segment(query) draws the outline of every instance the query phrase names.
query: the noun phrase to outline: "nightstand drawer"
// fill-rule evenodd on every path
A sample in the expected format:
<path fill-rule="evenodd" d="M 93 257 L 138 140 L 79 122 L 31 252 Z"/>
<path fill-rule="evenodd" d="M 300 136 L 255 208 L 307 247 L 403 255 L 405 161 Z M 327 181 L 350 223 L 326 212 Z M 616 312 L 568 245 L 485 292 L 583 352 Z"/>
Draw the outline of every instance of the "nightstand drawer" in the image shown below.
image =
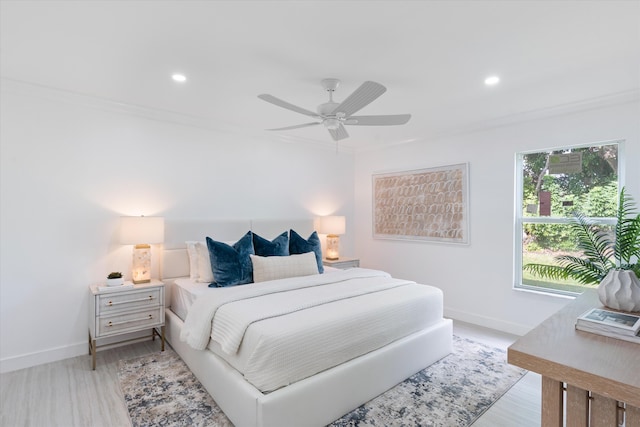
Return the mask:
<path fill-rule="evenodd" d="M 164 321 L 164 312 L 162 307 L 158 307 L 151 309 L 138 311 L 129 313 L 98 318 L 97 321 L 98 330 L 96 336 L 101 337 L 126 332 L 130 330 L 138 330 L 162 325 Z"/>
<path fill-rule="evenodd" d="M 156 287 L 136 292 L 127 292 L 123 294 L 109 294 L 99 295 L 96 301 L 96 315 L 101 316 L 107 314 L 125 311 L 155 307 L 161 305 L 161 294 L 160 289 Z"/>

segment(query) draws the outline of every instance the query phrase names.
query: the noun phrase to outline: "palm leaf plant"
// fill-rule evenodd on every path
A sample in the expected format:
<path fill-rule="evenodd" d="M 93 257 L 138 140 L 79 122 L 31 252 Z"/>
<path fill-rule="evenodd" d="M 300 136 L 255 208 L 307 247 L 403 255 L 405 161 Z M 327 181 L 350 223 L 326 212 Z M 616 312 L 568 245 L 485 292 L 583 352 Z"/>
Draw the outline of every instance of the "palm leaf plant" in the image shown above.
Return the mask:
<path fill-rule="evenodd" d="M 583 256 L 565 255 L 556 256 L 557 265 L 540 264 L 532 263 L 524 265 L 523 269 L 543 278 L 554 280 L 571 279 L 583 284 L 599 284 L 611 270 L 631 270 L 640 278 L 640 213 L 635 212 L 635 206 L 632 197 L 626 194 L 623 187 L 619 197 L 619 204 L 617 212 L 617 221 L 613 235 L 605 231 L 580 213 L 575 213 L 570 226 L 577 237 L 577 248 L 582 252 Z"/>

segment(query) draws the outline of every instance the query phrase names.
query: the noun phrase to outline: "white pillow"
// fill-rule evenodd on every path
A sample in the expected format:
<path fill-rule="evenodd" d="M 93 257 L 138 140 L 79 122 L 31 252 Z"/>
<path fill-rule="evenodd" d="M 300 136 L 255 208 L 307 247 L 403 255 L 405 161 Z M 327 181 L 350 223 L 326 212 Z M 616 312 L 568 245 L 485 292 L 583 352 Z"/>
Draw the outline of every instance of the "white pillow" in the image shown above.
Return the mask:
<path fill-rule="evenodd" d="M 191 280 L 197 281 L 199 277 L 198 270 L 198 258 L 197 251 L 196 247 L 197 241 L 186 241 L 187 250 L 189 258 L 189 268 L 190 274 L 189 276 Z"/>
<path fill-rule="evenodd" d="M 260 282 L 285 278 L 303 276 L 314 275 L 318 274 L 318 270 L 316 258 L 314 252 L 287 256 L 277 256 L 263 257 L 254 255 L 250 255 L 253 266 L 253 278 L 254 282 Z"/>
<path fill-rule="evenodd" d="M 212 271 L 210 258 L 208 248 L 206 242 L 196 242 L 197 263 L 197 267 L 198 277 L 196 280 L 198 282 L 203 282 L 210 283 L 214 281 L 214 276 Z"/>

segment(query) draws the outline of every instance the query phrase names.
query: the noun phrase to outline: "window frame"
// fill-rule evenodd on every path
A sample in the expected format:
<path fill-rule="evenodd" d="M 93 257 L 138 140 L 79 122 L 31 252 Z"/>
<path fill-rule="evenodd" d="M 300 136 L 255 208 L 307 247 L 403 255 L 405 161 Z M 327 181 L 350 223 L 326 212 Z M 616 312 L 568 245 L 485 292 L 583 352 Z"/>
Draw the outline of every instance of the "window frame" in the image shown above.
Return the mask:
<path fill-rule="evenodd" d="M 574 297 L 580 295 L 578 293 L 549 288 L 533 286 L 522 283 L 523 271 L 523 228 L 525 223 L 552 224 L 567 224 L 571 223 L 571 218 L 556 217 L 552 216 L 546 217 L 524 217 L 523 212 L 523 164 L 524 156 L 530 154 L 590 147 L 617 144 L 618 148 L 617 155 L 618 159 L 618 191 L 624 187 L 625 168 L 624 145 L 625 140 L 618 139 L 590 143 L 555 147 L 516 152 L 515 171 L 514 236 L 514 261 L 513 290 L 523 291 L 563 297 Z M 615 226 L 618 218 L 612 217 L 588 217 L 586 218 L 601 224 Z"/>

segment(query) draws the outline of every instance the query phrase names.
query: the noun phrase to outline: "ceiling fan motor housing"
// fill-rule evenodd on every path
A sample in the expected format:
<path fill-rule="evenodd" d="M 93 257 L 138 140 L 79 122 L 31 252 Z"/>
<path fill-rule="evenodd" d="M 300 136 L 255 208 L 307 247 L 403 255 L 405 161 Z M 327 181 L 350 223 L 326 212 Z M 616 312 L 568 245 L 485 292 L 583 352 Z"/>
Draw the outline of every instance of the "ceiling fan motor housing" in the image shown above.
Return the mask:
<path fill-rule="evenodd" d="M 334 111 L 340 104 L 332 101 L 329 102 L 321 104 L 317 107 L 317 112 L 322 116 L 331 116 Z"/>

